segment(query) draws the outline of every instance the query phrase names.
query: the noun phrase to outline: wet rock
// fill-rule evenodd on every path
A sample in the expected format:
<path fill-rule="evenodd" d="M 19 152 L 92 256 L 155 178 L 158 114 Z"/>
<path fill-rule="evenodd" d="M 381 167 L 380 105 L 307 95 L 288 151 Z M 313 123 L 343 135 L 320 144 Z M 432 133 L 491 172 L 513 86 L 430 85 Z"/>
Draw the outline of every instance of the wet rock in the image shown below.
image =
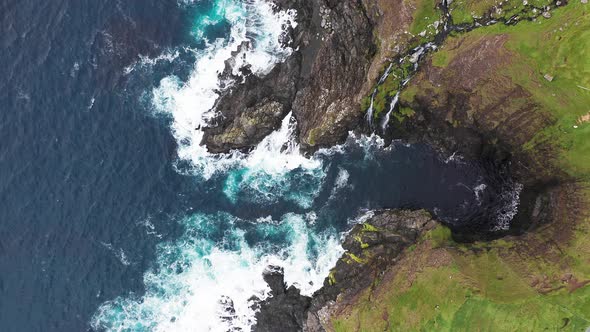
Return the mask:
<path fill-rule="evenodd" d="M 320 35 L 321 40 L 313 57 L 308 57 L 308 62 L 304 67 L 302 74 L 303 81 L 293 103 L 293 112 L 298 121 L 299 138 L 304 149 L 310 150 L 333 145 L 340 142 L 346 138 L 348 131 L 356 125 L 362 117 L 360 102 L 363 95 L 362 87 L 367 75 L 371 60 L 375 53 L 376 48 L 373 42 L 372 25 L 367 16 L 361 1 L 331 1 L 324 1 L 326 10 L 329 14 L 329 31 L 325 31 Z"/>
<path fill-rule="evenodd" d="M 231 70 L 226 70 L 223 75 L 229 80 L 244 82 L 224 92 L 215 107 L 219 116 L 204 130 L 205 134 L 202 142 L 212 152 L 226 152 L 232 149 L 247 149 L 253 147 L 280 125 L 281 121 L 288 112 L 292 111 L 298 122 L 299 139 L 305 149 L 312 150 L 344 141 L 349 130 L 357 124 L 362 115 L 360 109 L 361 89 L 368 70 L 370 61 L 375 51 L 371 24 L 360 0 L 348 1 L 318 0 L 276 0 L 277 9 L 293 8 L 297 10 L 297 27 L 290 30 L 285 40 L 296 51 L 282 63 L 277 64 L 271 72 L 260 77 L 248 72 L 248 67 L 242 70 L 245 78 L 232 76 Z M 230 59 L 227 64 L 230 69 L 236 61 Z M 239 49 L 233 55 L 239 56 Z"/>
<path fill-rule="evenodd" d="M 222 152 L 233 149 L 251 148 L 267 135 L 280 126 L 281 120 L 285 114 L 286 106 L 278 101 L 265 99 L 250 107 L 244 107 L 242 112 L 240 112 L 231 118 L 231 122 L 226 121 L 224 126 L 215 127 L 206 129 L 203 140 L 207 145 L 210 152 Z"/>
<path fill-rule="evenodd" d="M 224 321 L 230 322 L 236 318 L 236 313 L 233 300 L 227 296 L 223 296 L 219 301 L 219 303 L 222 309 L 220 314 L 220 318 Z"/>
<path fill-rule="evenodd" d="M 271 332 L 278 331 L 291 332 L 302 331 L 304 325 L 305 315 L 311 303 L 311 298 L 301 295 L 299 290 L 292 286 L 287 288 L 284 281 L 284 271 L 281 267 L 270 266 L 265 272 L 263 276 L 271 289 L 271 297 L 260 303 L 260 309 L 256 314 L 256 324 L 253 330 L 263 332 Z"/>

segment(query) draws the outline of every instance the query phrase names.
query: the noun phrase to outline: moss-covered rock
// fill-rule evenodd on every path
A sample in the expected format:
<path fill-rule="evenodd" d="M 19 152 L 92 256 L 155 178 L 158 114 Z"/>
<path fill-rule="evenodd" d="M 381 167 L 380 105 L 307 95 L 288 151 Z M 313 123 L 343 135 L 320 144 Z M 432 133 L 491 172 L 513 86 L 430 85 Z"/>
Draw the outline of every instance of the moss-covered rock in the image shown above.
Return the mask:
<path fill-rule="evenodd" d="M 240 148 L 249 148 L 254 147 L 257 143 L 274 130 L 278 129 L 281 123 L 281 116 L 284 116 L 286 109 L 284 105 L 276 101 L 267 100 L 263 100 L 252 107 L 248 107 L 234 117 L 232 122 L 227 123 L 224 127 L 206 128 L 203 141 L 211 152 L 220 152 Z"/>
<path fill-rule="evenodd" d="M 345 252 L 324 282 L 324 287 L 315 294 L 308 316 L 306 325 L 308 330 L 320 329 L 328 323 L 325 319 L 354 301 L 357 295 L 379 280 L 381 273 L 394 264 L 405 249 L 414 244 L 423 232 L 436 226 L 429 213 L 422 211 L 387 210 L 378 212 L 363 224 L 356 225 L 347 236 L 343 244 Z"/>
<path fill-rule="evenodd" d="M 590 220 L 587 215 L 582 217 L 566 211 L 576 211 L 574 204 L 588 204 L 584 198 L 571 205 L 571 196 L 561 194 L 558 201 L 569 206 L 563 206 L 559 217 L 561 221 L 536 232 L 519 237 L 464 244 L 453 241 L 448 230 L 441 226 L 424 233 L 414 247 L 405 251 L 395 264 L 389 267 L 376 282 L 362 291 L 350 302 L 333 313 L 323 329 L 331 331 L 584 331 L 590 326 L 590 264 Z"/>

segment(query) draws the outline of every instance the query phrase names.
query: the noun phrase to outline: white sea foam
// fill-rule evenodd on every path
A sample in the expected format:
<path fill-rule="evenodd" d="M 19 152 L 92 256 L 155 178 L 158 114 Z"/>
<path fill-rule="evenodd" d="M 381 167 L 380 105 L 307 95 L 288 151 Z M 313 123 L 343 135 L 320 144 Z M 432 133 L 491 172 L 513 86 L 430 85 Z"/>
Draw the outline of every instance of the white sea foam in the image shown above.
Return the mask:
<path fill-rule="evenodd" d="M 481 183 L 474 187 L 473 190 L 476 200 L 478 202 L 478 206 L 482 204 L 482 200 L 483 194 L 487 187 L 488 186 L 484 183 Z"/>
<path fill-rule="evenodd" d="M 101 245 L 105 247 L 107 249 L 125 266 L 129 266 L 131 263 L 122 248 L 114 248 L 112 244 L 103 242 L 101 242 Z"/>
<path fill-rule="evenodd" d="M 239 68 L 247 64 L 255 75 L 262 75 L 269 71 L 275 64 L 285 59 L 293 50 L 281 44 L 287 26 L 296 26 L 294 11 L 275 11 L 273 5 L 263 0 L 252 0 L 250 1 L 223 1 L 218 4 L 222 10 L 215 13 L 231 24 L 231 32 L 228 39 L 219 39 L 207 42 L 205 49 L 198 52 L 193 72 L 188 81 L 184 83 L 174 76 L 167 77 L 162 80 L 159 87 L 153 91 L 153 100 L 156 111 L 171 115 L 172 121 L 171 127 L 178 144 L 178 155 L 180 159 L 189 161 L 195 166 L 195 170 L 206 178 L 212 176 L 217 170 L 226 169 L 245 157 L 238 152 L 221 156 L 214 156 L 208 153 L 205 147 L 200 145 L 203 135 L 202 128 L 208 125 L 216 115 L 213 108 L 221 89 L 233 82 L 221 82 L 219 77 L 225 68 L 225 63 L 243 42 L 249 42 L 249 47 L 243 48 L 238 56 L 232 69 L 235 75 L 239 75 Z M 259 148 L 258 159 L 262 153 Z"/>
<path fill-rule="evenodd" d="M 348 171 L 340 167 L 339 168 L 338 173 L 334 183 L 334 187 L 332 189 L 330 197 L 331 199 L 335 198 L 338 193 L 343 189 L 349 186 L 348 182 L 350 177 L 350 175 Z"/>
<path fill-rule="evenodd" d="M 236 226 L 239 220 L 227 214 L 222 213 L 215 215 L 196 215 L 183 221 L 186 231 L 176 242 L 159 244 L 157 266 L 143 276 L 147 292 L 141 297 L 121 297 L 102 305 L 92 319 L 93 328 L 114 331 L 130 330 L 135 331 L 208 331 L 249 330 L 254 322 L 255 311 L 251 308 L 253 294 L 262 300 L 268 296 L 270 289 L 260 276 L 270 264 L 284 267 L 286 284 L 297 285 L 305 295 L 310 295 L 321 286 L 323 280 L 342 252 L 336 234 L 325 233 L 319 234 L 311 230 L 305 217 L 293 214 L 286 215 L 279 221 L 260 220 L 255 233 L 264 238 L 279 233 L 285 237 L 286 245 L 271 250 L 263 244 L 252 247 L 245 241 L 245 231 Z M 219 242 L 215 240 L 216 232 L 223 232 L 223 240 Z"/>
<path fill-rule="evenodd" d="M 156 266 L 144 274 L 146 293 L 142 296 L 128 295 L 104 303 L 95 314 L 91 323 L 95 329 L 144 331 L 207 331 L 250 330 L 254 320 L 251 297 L 266 298 L 270 290 L 262 278 L 263 271 L 270 265 L 278 265 L 284 269 L 286 283 L 299 286 L 303 294 L 310 295 L 321 286 L 323 280 L 342 252 L 338 234 L 328 231 L 319 233 L 311 228 L 317 218 L 313 212 L 303 215 L 288 214 L 278 221 L 263 217 L 255 221 L 255 233 L 262 240 L 253 246 L 246 241 L 246 231 L 237 224 L 248 223 L 225 213 L 215 215 L 197 214 L 182 220 L 185 232 L 177 241 L 158 244 Z M 292 52 L 280 43 L 285 27 L 295 25 L 295 11 L 276 12 L 268 2 L 260 0 L 237 1 L 226 0 L 218 2 L 210 15 L 202 17 L 193 35 L 201 39 L 200 27 L 226 20 L 231 24 L 230 38 L 207 41 L 205 50 L 197 51 L 194 69 L 186 83 L 174 76 L 165 77 L 151 94 L 156 112 L 170 117 L 172 132 L 178 143 L 178 158 L 192 165 L 191 172 L 206 181 L 215 174 L 227 177 L 225 192 L 230 200 L 242 199 L 245 191 L 247 197 L 261 198 L 262 202 L 280 198 L 293 201 L 308 209 L 319 191 L 324 175 L 321 160 L 302 156 L 294 139 L 295 122 L 290 114 L 284 118 L 280 129 L 269 135 L 249 154 L 234 152 L 223 155 L 212 155 L 200 144 L 203 136 L 202 128 L 215 118 L 214 104 L 219 96 L 219 90 L 233 82 L 220 82 L 220 74 L 225 68 L 225 63 L 245 40 L 250 44 L 234 59 L 233 73 L 238 75 L 240 66 L 249 65 L 254 74 L 263 75 Z M 140 65 L 152 65 L 159 61 L 174 61 L 177 55 L 172 54 L 152 59 L 143 59 Z M 266 238 L 274 235 L 285 237 L 281 244 L 272 246 Z M 144 224 L 148 232 L 155 232 L 148 219 Z M 294 176 L 302 186 L 291 187 Z M 180 1 L 186 5 L 192 1 Z"/>
<path fill-rule="evenodd" d="M 171 63 L 175 60 L 180 56 L 180 50 L 169 50 L 155 57 L 151 57 L 143 55 L 139 55 L 139 60 L 124 68 L 123 73 L 127 75 L 134 71 L 138 67 L 150 66 L 154 66 L 160 62 L 167 62 Z"/>
<path fill-rule="evenodd" d="M 506 187 L 500 195 L 499 195 L 498 199 L 501 203 L 500 202 L 501 207 L 496 212 L 495 219 L 496 223 L 492 229 L 494 231 L 504 231 L 509 229 L 511 222 L 517 214 L 520 203 L 520 195 L 524 187 L 521 183 L 512 183 Z"/>
<path fill-rule="evenodd" d="M 243 198 L 253 202 L 264 203 L 273 203 L 281 199 L 290 200 L 305 208 L 309 208 L 319 193 L 325 174 L 320 160 L 316 158 L 306 158 L 299 151 L 299 147 L 295 140 L 294 131 L 297 126 L 290 113 L 283 120 L 280 129 L 270 134 L 248 155 L 240 159 L 239 166 L 233 169 L 229 173 L 223 190 L 225 194 L 232 202 L 236 203 L 241 192 Z"/>

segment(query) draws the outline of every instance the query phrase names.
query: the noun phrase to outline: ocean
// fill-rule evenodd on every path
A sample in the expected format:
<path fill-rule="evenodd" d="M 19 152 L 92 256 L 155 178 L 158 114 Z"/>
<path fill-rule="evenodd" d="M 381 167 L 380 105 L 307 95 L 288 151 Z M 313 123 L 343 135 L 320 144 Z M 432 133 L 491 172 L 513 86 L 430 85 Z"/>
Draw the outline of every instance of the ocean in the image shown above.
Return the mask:
<path fill-rule="evenodd" d="M 202 129 L 214 115 L 213 107 L 219 91 L 238 83 L 218 79 L 226 61 L 245 39 L 254 45 L 239 58 L 257 75 L 263 75 L 294 51 L 278 42 L 286 26 L 298 24 L 296 11 L 277 12 L 266 0 L 75 0 L 27 1 L 0 0 L 1 33 L 0 107 L 0 331 L 248 331 L 254 323 L 253 301 L 267 297 L 270 290 L 262 279 L 262 272 L 270 264 L 283 266 L 286 282 L 310 296 L 319 287 L 342 252 L 340 244 L 346 231 L 377 208 L 426 208 L 450 226 L 505 230 L 517 209 L 519 186 L 481 162 L 440 156 L 425 145 L 385 144 L 380 137 L 351 134 L 345 143 L 307 157 L 300 154 L 294 135 L 296 120 L 289 114 L 279 128 L 250 152 L 211 156 L 200 144 Z M 225 310 L 230 302 L 236 312 L 228 318 Z"/>

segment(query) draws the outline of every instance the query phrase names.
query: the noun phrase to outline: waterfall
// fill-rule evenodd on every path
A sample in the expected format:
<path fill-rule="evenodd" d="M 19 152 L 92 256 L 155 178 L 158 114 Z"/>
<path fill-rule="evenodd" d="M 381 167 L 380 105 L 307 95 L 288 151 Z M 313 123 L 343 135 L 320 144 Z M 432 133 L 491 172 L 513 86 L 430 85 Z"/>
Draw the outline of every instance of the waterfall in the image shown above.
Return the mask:
<path fill-rule="evenodd" d="M 398 102 L 400 93 L 398 91 L 391 101 L 389 110 L 386 114 L 384 118 L 381 126 L 384 133 L 387 128 L 390 118 L 391 114 L 395 108 Z"/>
<path fill-rule="evenodd" d="M 378 87 L 383 83 L 384 83 L 387 78 L 388 77 L 393 66 L 393 63 L 390 63 L 390 64 L 384 73 L 380 78 L 378 82 L 376 87 L 371 95 L 371 99 L 369 108 L 366 111 L 366 118 L 369 125 L 369 126 L 373 126 L 372 125 L 374 110 L 373 105 L 374 107 L 374 99 L 376 95 L 378 92 Z"/>

